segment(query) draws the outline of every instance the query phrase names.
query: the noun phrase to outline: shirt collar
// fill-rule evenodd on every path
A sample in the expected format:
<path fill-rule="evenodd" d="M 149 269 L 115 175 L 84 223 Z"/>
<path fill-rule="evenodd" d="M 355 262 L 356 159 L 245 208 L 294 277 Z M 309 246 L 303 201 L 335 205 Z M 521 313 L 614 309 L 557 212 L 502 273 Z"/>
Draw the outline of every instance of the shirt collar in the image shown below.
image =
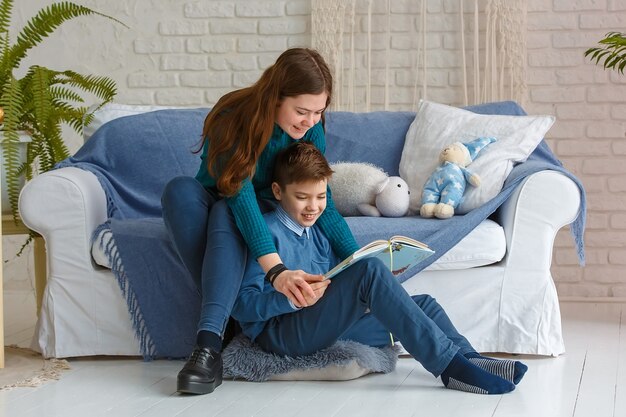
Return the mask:
<path fill-rule="evenodd" d="M 287 212 L 279 204 L 275 211 L 277 217 L 284 226 L 295 233 L 299 236 L 302 236 L 305 232 L 308 239 L 309 237 L 309 231 L 310 227 L 304 227 L 299 224 L 291 218 Z"/>

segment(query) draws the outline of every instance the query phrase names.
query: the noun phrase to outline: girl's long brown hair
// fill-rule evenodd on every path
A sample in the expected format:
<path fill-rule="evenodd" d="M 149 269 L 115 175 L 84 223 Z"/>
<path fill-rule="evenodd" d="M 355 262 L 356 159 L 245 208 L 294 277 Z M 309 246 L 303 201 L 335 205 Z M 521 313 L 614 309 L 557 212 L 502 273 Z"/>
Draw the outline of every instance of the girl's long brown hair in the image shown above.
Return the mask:
<path fill-rule="evenodd" d="M 207 162 L 209 173 L 215 178 L 218 191 L 224 196 L 231 196 L 237 193 L 243 181 L 247 178 L 252 178 L 259 157 L 271 137 L 278 107 L 282 99 L 305 94 L 318 95 L 327 92 L 326 108 L 330 104 L 332 93 L 332 76 L 326 63 L 317 51 L 305 48 L 292 48 L 282 53 L 274 64 L 266 69 L 258 81 L 252 86 L 231 92 L 221 97 L 206 117 L 203 130 L 203 142 L 210 140 Z"/>

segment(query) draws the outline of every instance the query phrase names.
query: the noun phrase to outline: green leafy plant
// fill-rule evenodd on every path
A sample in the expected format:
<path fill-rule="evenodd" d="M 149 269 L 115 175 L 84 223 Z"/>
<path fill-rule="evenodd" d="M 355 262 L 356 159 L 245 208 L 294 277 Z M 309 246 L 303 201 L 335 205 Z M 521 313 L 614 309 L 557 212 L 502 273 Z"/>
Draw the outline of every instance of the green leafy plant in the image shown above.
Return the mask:
<path fill-rule="evenodd" d="M 116 96 L 116 86 L 113 80 L 103 76 L 84 75 L 71 71 L 55 71 L 39 65 L 30 66 L 23 77 L 17 78 L 16 73 L 29 50 L 38 45 L 64 22 L 80 16 L 95 15 L 123 24 L 118 20 L 83 6 L 67 1 L 52 4 L 43 8 L 27 22 L 18 35 L 15 42 L 11 43 L 9 31 L 13 0 L 0 0 L 0 107 L 4 113 L 2 148 L 6 169 L 6 182 L 12 213 L 16 223 L 18 218 L 17 205 L 21 176 L 31 180 L 35 168 L 40 172 L 49 171 L 58 162 L 68 157 L 69 153 L 62 135 L 62 125 L 67 124 L 81 135 L 83 124 L 88 124 L 95 109 L 90 110 L 82 93 L 88 93 L 97 98 L 101 106 L 111 101 Z M 25 131 L 32 139 L 27 148 L 25 163 L 19 161 L 19 131 Z"/>
<path fill-rule="evenodd" d="M 600 47 L 589 48 L 585 53 L 585 57 L 590 57 L 591 61 L 595 61 L 595 65 L 601 62 L 605 69 L 613 69 L 623 74 L 626 66 L 626 34 L 618 32 L 610 32 L 606 34 L 605 38 L 599 41 Z"/>

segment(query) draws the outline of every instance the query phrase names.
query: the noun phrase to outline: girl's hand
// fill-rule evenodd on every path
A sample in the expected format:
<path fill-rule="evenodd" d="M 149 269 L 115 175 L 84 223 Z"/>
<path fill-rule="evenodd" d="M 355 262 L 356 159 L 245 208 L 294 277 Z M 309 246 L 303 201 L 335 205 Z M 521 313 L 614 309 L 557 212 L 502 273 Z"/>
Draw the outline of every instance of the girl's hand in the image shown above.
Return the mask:
<path fill-rule="evenodd" d="M 274 282 L 274 288 L 287 297 L 299 308 L 309 306 L 311 302 L 315 302 L 317 298 L 317 294 L 310 284 L 323 283 L 323 275 L 315 275 L 309 274 L 301 270 L 286 270 L 278 275 Z M 320 296 L 324 294 L 322 291 Z"/>

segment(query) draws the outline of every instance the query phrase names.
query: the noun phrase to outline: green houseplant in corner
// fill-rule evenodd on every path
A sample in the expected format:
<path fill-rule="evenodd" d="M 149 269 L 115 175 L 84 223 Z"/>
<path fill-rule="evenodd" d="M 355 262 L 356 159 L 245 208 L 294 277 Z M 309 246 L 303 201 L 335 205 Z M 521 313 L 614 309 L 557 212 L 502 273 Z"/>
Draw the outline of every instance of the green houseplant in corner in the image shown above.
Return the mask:
<path fill-rule="evenodd" d="M 620 73 L 623 74 L 626 67 L 626 33 L 614 32 L 609 32 L 603 39 L 598 42 L 601 46 L 590 48 L 585 52 L 585 57 L 590 57 L 591 61 L 595 60 L 595 64 L 599 64 L 602 60 L 603 67 L 606 69 L 614 69 Z"/>
<path fill-rule="evenodd" d="M 106 18 L 121 24 L 118 20 L 83 6 L 67 1 L 52 4 L 43 8 L 25 24 L 13 44 L 9 32 L 14 0 L 0 0 L 0 113 L 3 117 L 1 142 L 6 174 L 6 185 L 13 217 L 16 222 L 18 218 L 17 207 L 21 178 L 31 179 L 34 171 L 44 172 L 53 168 L 55 164 L 70 155 L 62 135 L 62 125 L 67 124 L 80 134 L 84 121 L 87 125 L 92 116 L 83 94 L 87 93 L 96 97 L 101 106 L 111 101 L 117 93 L 114 81 L 104 76 L 83 75 L 73 71 L 57 71 L 38 65 L 31 65 L 20 79 L 16 75 L 22 61 L 30 50 L 39 44 L 64 22 L 80 16 L 94 15 Z M 27 147 L 25 161 L 20 161 L 20 132 L 24 132 L 32 138 Z"/>

